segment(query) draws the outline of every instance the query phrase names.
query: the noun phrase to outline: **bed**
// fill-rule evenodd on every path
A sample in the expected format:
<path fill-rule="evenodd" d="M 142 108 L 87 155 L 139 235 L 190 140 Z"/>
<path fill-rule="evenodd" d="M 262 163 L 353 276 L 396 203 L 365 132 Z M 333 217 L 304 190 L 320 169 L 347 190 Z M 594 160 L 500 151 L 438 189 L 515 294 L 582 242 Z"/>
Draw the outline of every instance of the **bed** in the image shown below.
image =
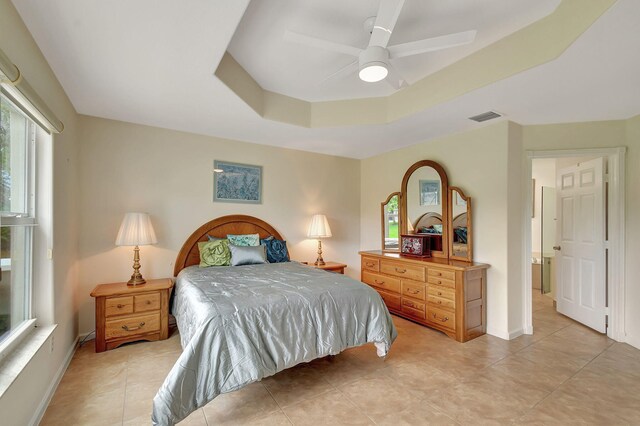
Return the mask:
<path fill-rule="evenodd" d="M 173 312 L 179 329 L 183 352 L 160 388 L 153 402 L 152 424 L 173 425 L 220 394 L 230 392 L 303 362 L 339 353 L 345 349 L 373 342 L 379 356 L 385 356 L 397 334 L 389 313 L 380 296 L 371 288 L 346 276 L 327 272 L 295 262 L 199 268 L 198 242 L 207 240 L 208 236 L 224 238 L 229 234 L 259 234 L 261 239 L 271 236 L 281 240 L 281 236 L 272 226 L 257 218 L 236 215 L 223 217 L 204 224 L 188 238 L 177 257 L 174 273 L 177 277 L 174 293 Z"/>

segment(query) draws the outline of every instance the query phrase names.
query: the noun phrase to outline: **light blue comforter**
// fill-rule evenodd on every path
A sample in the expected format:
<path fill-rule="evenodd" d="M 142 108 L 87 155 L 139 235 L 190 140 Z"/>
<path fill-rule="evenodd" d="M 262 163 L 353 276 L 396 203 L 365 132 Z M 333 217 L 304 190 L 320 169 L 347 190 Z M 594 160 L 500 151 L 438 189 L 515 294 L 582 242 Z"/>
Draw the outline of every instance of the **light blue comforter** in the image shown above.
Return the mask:
<path fill-rule="evenodd" d="M 230 392 L 297 364 L 340 352 L 347 348 L 375 341 L 379 356 L 385 356 L 397 334 L 389 313 L 380 296 L 371 288 L 346 276 L 327 272 L 293 262 L 273 264 L 202 268 L 195 266 L 185 268 L 177 277 L 173 310 L 180 333 L 183 352 L 153 400 L 153 424 L 173 425 L 220 394 Z"/>

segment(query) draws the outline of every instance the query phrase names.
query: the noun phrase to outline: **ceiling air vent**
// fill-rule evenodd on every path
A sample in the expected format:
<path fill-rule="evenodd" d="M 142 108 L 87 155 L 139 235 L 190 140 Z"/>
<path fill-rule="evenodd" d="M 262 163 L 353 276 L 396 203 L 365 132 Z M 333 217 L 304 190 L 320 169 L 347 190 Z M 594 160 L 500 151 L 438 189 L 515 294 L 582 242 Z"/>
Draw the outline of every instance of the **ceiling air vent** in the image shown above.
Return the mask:
<path fill-rule="evenodd" d="M 471 117 L 469 117 L 469 119 L 477 122 L 483 122 L 501 117 L 502 115 L 498 113 L 493 111 L 489 111 L 489 112 L 484 113 Z"/>

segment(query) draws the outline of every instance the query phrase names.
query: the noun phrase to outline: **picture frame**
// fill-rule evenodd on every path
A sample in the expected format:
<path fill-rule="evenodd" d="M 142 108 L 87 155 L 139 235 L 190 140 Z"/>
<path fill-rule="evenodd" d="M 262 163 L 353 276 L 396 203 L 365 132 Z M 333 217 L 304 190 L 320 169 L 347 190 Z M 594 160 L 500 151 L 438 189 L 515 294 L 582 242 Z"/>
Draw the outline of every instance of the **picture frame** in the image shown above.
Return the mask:
<path fill-rule="evenodd" d="M 441 204 L 441 191 L 440 186 L 441 184 L 439 180 L 419 180 L 420 200 L 420 206 L 432 206 Z"/>
<path fill-rule="evenodd" d="M 250 204 L 262 204 L 262 166 L 236 163 L 218 160 L 214 160 L 213 202 L 245 203 Z"/>

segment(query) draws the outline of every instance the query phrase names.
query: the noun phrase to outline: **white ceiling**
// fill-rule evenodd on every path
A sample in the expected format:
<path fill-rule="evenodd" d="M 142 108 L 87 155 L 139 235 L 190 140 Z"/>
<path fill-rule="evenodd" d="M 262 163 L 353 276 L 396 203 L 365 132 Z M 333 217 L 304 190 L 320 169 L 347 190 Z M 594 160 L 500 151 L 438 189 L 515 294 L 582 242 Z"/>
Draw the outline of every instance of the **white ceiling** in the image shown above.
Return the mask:
<path fill-rule="evenodd" d="M 60 0 L 45 2 L 34 0 L 12 0 L 78 112 L 83 114 L 239 140 L 356 158 L 363 158 L 421 142 L 439 136 L 479 127 L 465 118 L 492 109 L 506 114 L 509 119 L 524 124 L 532 124 L 623 119 L 640 113 L 640 55 L 636 54 L 639 36 L 640 0 L 619 0 L 558 59 L 387 125 L 337 127 L 309 129 L 263 119 L 214 76 L 214 72 L 241 19 L 249 0 L 192 0 L 177 2 L 170 0 Z M 340 21 L 342 13 L 336 10 L 333 20 Z M 276 6 L 284 2 L 259 0 Z"/>
<path fill-rule="evenodd" d="M 324 79 L 354 61 L 352 56 L 290 43 L 283 39 L 285 29 L 360 48 L 367 47 L 370 35 L 363 30 L 363 23 L 367 17 L 376 16 L 379 0 L 346 1 L 342 0 L 280 0 L 276 1 L 254 1 L 250 3 L 227 50 L 264 89 L 309 101 L 319 101 L 380 96 L 386 96 L 395 91 L 386 82 L 366 83 L 359 80 L 356 72 L 344 78 Z M 393 60 L 392 64 L 410 84 L 550 14 L 559 4 L 561 0 L 470 0 L 440 1 L 406 0 L 390 40 L 389 46 L 474 29 L 478 31 L 475 41 L 469 45 Z"/>

